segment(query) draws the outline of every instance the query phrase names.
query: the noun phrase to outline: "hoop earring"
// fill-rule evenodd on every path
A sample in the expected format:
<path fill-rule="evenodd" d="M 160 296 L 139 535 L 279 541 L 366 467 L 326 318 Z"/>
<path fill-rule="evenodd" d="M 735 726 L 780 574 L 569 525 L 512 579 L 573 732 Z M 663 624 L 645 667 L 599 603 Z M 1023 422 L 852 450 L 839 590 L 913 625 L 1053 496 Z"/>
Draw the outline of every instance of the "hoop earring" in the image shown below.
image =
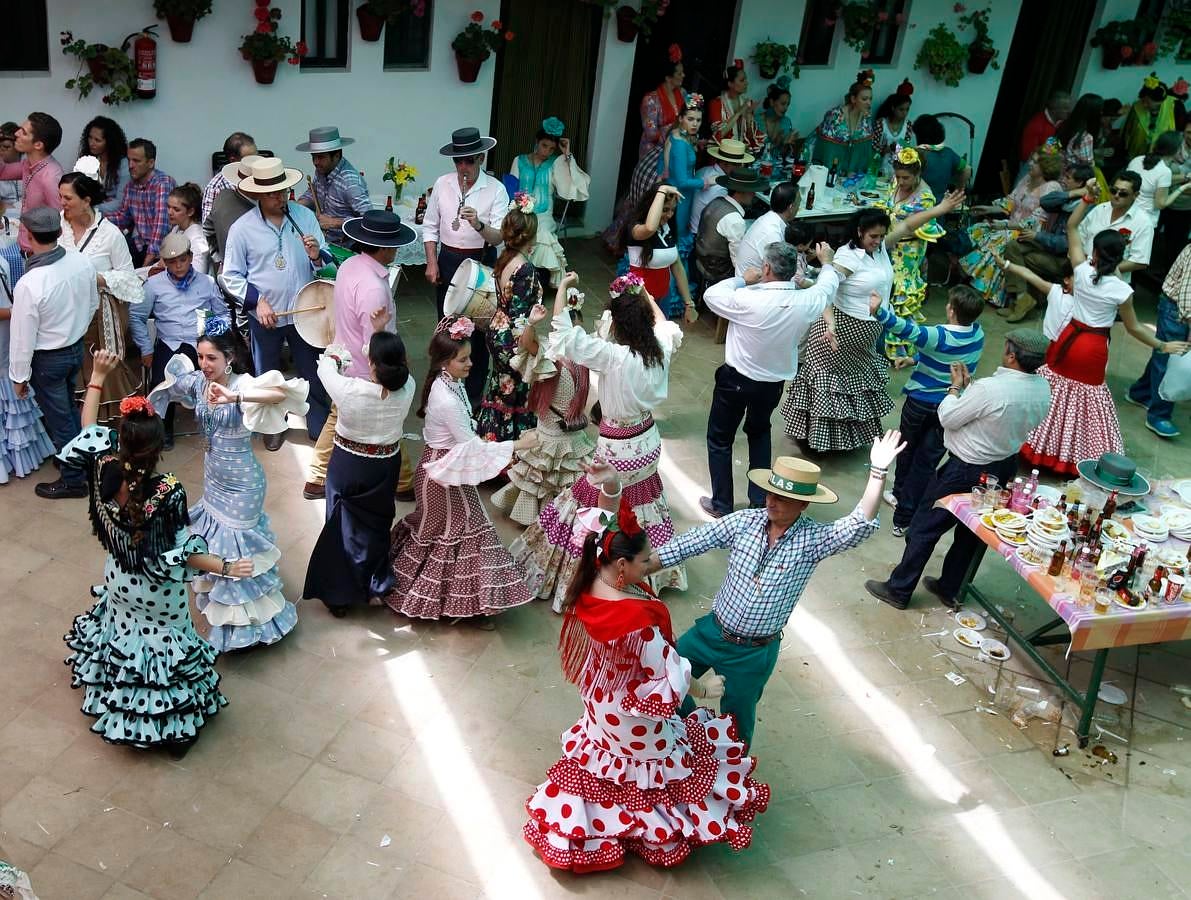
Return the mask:
<path fill-rule="evenodd" d="M 230 362 L 225 366 L 224 373 L 225 375 L 229 375 L 233 373 L 233 368 Z"/>

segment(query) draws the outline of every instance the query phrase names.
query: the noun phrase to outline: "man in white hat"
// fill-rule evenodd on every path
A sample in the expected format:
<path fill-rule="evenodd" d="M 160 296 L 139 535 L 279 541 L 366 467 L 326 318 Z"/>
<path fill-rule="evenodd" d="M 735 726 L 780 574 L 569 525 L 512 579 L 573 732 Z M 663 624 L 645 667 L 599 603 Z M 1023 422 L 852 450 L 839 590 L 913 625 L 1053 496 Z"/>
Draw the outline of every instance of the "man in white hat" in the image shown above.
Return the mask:
<path fill-rule="evenodd" d="M 296 152 L 310 153 L 315 174 L 313 180 L 313 194 L 310 188 L 299 197 L 299 202 L 317 211 L 319 224 L 323 227 L 329 241 L 346 247 L 342 226 L 348 218 L 361 216 L 373 208 L 363 176 L 343 155 L 342 148 L 354 143 L 354 139 L 341 137 L 336 126 L 323 126 L 309 130 L 308 140 L 296 146 Z"/>
<path fill-rule="evenodd" d="M 240 217 L 229 229 L 221 279 L 225 288 L 249 314 L 249 336 L 256 373 L 280 369 L 282 345 L 287 343 L 300 376 L 309 383 L 307 430 L 312 440 L 318 438 L 329 412 L 330 402 L 317 375 L 317 359 L 322 349 L 311 346 L 301 337 L 292 321 L 296 295 L 330 259 L 325 238 L 313 213 L 297 203 L 287 201 L 289 189 L 304 178 L 299 170 L 286 168 L 280 159 L 266 158 L 251 164 L 251 175 L 238 183 L 239 192 L 256 199 L 257 209 Z M 266 437 L 266 448 L 277 449 L 285 434 Z"/>
<path fill-rule="evenodd" d="M 734 713 L 742 742 L 750 742 L 755 727 L 756 705 L 776 664 L 782 632 L 818 563 L 827 557 L 859 545 L 879 529 L 878 513 L 887 471 L 904 445 L 898 431 L 889 431 L 874 441 L 870 454 L 870 476 L 863 496 L 849 515 L 829 523 L 802 516 L 809 504 L 835 504 L 838 495 L 819 483 L 820 467 L 797 457 L 778 457 L 771 468 L 749 470 L 748 479 L 766 492 L 765 508 L 742 510 L 676 537 L 650 555 L 651 572 L 714 549 L 730 549 L 725 578 L 715 597 L 711 612 L 698 620 L 677 642 L 678 653 L 690 661 L 692 677 L 699 678 L 711 668 L 726 678 L 720 711 Z M 695 705 L 688 697 L 683 714 Z"/>
<path fill-rule="evenodd" d="M 253 154 L 242 157 L 238 162 L 225 165 L 218 177 L 228 184 L 229 189 L 215 193 L 210 210 L 204 215 L 203 228 L 210 252 L 210 259 L 217 267 L 213 270 L 218 274 L 218 266 L 222 263 L 223 251 L 231 225 L 245 213 L 257 206 L 254 198 L 238 190 L 239 183 L 250 176 L 252 164 L 264 157 Z"/>
<path fill-rule="evenodd" d="M 716 161 L 712 164 L 697 171 L 695 176 L 707 186 L 700 189 L 695 195 L 692 201 L 690 221 L 690 235 L 697 235 L 703 211 L 712 200 L 727 195 L 728 189 L 716 181 L 720 176 L 731 175 L 739 166 L 746 166 L 755 161 L 755 157 L 748 153 L 743 142 L 732 139 L 725 139 L 718 144 L 711 143 L 708 147 L 706 153 Z"/>
<path fill-rule="evenodd" d="M 249 156 L 257 157 L 257 149 L 254 138 L 244 132 L 239 131 L 231 133 L 223 145 L 223 151 L 227 163 L 212 177 L 203 190 L 201 206 L 201 219 L 204 223 L 210 214 L 214 202 L 218 194 L 233 187 L 233 182 L 225 173 L 229 167 L 235 172 L 237 163 Z"/>

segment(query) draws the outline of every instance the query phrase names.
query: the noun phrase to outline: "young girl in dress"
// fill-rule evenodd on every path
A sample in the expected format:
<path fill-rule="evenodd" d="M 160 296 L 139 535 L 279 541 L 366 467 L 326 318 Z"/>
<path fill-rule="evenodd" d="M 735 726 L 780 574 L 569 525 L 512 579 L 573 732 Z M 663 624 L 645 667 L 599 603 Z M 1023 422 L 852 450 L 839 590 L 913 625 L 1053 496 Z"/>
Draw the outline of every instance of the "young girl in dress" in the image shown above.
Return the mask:
<path fill-rule="evenodd" d="M 426 444 L 415 474 L 416 509 L 401 520 L 393 530 L 391 554 L 396 586 L 384 601 L 396 612 L 410 618 L 438 619 L 446 616 L 454 624 L 472 618 L 487 631 L 495 626 L 485 618 L 531 600 L 522 579 L 498 537 L 478 494 L 477 485 L 494 477 L 510 465 L 514 452 L 538 447 L 536 431 L 527 431 L 516 440 L 489 442 L 478 437 L 463 383 L 471 368 L 471 341 L 475 325 L 466 317 L 447 316 L 439 322 L 429 346 L 430 365 L 417 415 L 425 417 L 424 436 Z"/>

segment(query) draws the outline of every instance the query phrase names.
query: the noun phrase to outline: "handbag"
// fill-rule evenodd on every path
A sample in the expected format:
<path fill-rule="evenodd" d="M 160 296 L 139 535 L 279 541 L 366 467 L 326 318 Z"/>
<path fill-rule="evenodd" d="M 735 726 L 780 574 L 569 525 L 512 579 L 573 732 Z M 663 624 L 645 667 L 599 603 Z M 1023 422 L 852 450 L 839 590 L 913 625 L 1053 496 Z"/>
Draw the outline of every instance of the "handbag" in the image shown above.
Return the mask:
<path fill-rule="evenodd" d="M 1158 389 L 1159 396 L 1166 401 L 1176 403 L 1191 400 L 1191 352 L 1180 355 L 1173 355 L 1169 357 L 1165 375 Z"/>

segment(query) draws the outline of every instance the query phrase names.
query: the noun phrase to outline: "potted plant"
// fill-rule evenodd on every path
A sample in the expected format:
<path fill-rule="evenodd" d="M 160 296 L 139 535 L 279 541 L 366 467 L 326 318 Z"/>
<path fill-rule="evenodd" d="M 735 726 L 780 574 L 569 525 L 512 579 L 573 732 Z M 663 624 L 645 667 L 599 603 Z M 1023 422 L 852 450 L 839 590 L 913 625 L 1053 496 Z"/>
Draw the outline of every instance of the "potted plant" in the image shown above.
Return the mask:
<path fill-rule="evenodd" d="M 378 42 L 385 24 L 395 24 L 407 10 L 419 18 L 424 16 L 426 11 L 426 0 L 364 0 L 356 10 L 362 40 L 370 42 Z"/>
<path fill-rule="evenodd" d="M 1105 69 L 1115 70 L 1124 62 L 1131 60 L 1136 54 L 1138 47 L 1137 30 L 1133 20 L 1115 20 L 1106 23 L 1095 31 L 1090 42 L 1090 46 L 1102 48 L 1102 64 Z"/>
<path fill-rule="evenodd" d="M 86 98 L 97 86 L 107 89 L 101 99 L 103 103 L 114 106 L 137 99 L 135 64 L 124 49 L 74 38 L 72 32 L 60 32 L 60 42 L 64 54 L 78 58 L 79 67 L 75 77 L 66 81 L 64 86 L 69 90 L 77 90 L 80 99 Z"/>
<path fill-rule="evenodd" d="M 1157 51 L 1157 55 L 1172 56 L 1179 62 L 1191 55 L 1191 0 L 1172 0 L 1167 3 L 1162 19 L 1161 39 Z"/>
<path fill-rule="evenodd" d="M 154 0 L 153 4 L 157 19 L 166 19 L 172 40 L 178 43 L 188 43 L 191 39 L 195 22 L 212 13 L 212 0 Z"/>
<path fill-rule="evenodd" d="M 286 36 L 279 36 L 277 32 L 282 13 L 279 8 L 267 6 L 268 0 L 254 0 L 257 25 L 253 32 L 244 36 L 239 50 L 243 58 L 251 63 L 256 81 L 260 84 L 273 84 L 278 65 L 282 60 L 286 60 L 292 65 L 297 65 L 309 50 L 303 40 L 295 44 Z"/>
<path fill-rule="evenodd" d="M 837 17 L 843 19 L 844 31 L 844 42 L 862 55 L 862 59 L 867 57 L 874 30 L 879 22 L 888 17 L 887 13 L 877 8 L 877 4 L 871 0 L 853 0 L 853 2 L 844 2 L 837 9 Z"/>
<path fill-rule="evenodd" d="M 971 27 L 974 31 L 974 38 L 968 46 L 967 70 L 973 74 L 983 74 L 991 63 L 994 69 L 1000 68 L 996 58 L 999 54 L 990 37 L 988 24 L 991 8 L 987 8 L 965 12 L 963 4 L 955 3 L 954 11 L 961 14 L 958 19 L 959 28 Z"/>
<path fill-rule="evenodd" d="M 957 86 L 964 76 L 966 63 L 968 58 L 968 49 L 961 44 L 954 33 L 945 24 L 939 23 L 929 32 L 915 59 L 915 69 L 925 70 L 935 79 L 951 87 Z"/>
<path fill-rule="evenodd" d="M 513 31 L 502 31 L 503 26 L 500 20 L 493 20 L 487 28 L 482 26 L 485 16 L 482 11 L 477 10 L 471 14 L 469 23 L 454 39 L 451 45 L 455 53 L 460 80 L 465 83 L 474 83 L 477 79 L 480 68 L 483 62 L 506 42 L 514 38 Z"/>
<path fill-rule="evenodd" d="M 797 54 L 798 50 L 797 44 L 784 45 L 773 41 L 767 38 L 756 45 L 751 58 L 757 63 L 762 79 L 773 80 L 781 71 L 792 71 L 794 78 L 799 77 L 800 71 Z"/>
<path fill-rule="evenodd" d="M 394 205 L 401 202 L 404 186 L 414 182 L 418 173 L 416 167 L 404 161 L 399 161 L 391 156 L 386 163 L 382 180 L 393 184 L 393 193 Z"/>
<path fill-rule="evenodd" d="M 604 7 L 607 16 L 614 6 L 617 23 L 617 38 L 623 42 L 632 42 L 639 33 L 648 40 L 652 27 L 665 12 L 670 4 L 670 0 L 642 0 L 639 10 L 624 4 L 617 6 L 615 0 L 599 0 L 599 5 Z"/>

